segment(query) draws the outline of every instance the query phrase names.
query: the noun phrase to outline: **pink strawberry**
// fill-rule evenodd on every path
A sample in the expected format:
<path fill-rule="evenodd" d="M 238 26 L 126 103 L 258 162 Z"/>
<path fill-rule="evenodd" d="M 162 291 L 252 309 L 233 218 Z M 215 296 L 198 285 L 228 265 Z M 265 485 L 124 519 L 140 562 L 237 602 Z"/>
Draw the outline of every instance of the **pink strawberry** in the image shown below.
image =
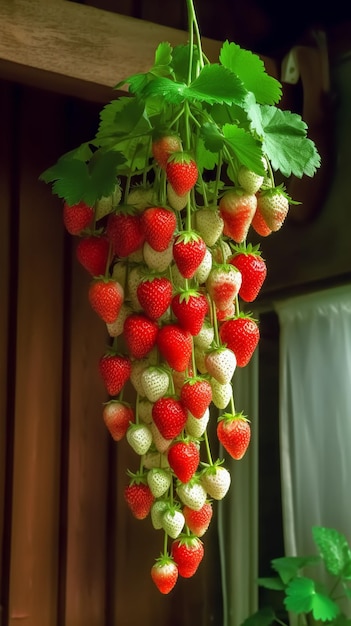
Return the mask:
<path fill-rule="evenodd" d="M 141 215 L 141 225 L 145 240 L 152 248 L 158 252 L 162 252 L 166 250 L 173 239 L 177 224 L 176 214 L 168 208 L 156 206 L 158 207 L 149 207 L 144 210 Z"/>
<path fill-rule="evenodd" d="M 208 529 L 213 515 L 213 508 L 211 502 L 205 502 L 205 503 L 200 510 L 196 511 L 185 505 L 183 508 L 183 513 L 185 520 L 185 522 L 191 532 L 198 537 L 203 536 Z"/>
<path fill-rule="evenodd" d="M 179 136 L 174 134 L 169 133 L 167 134 L 161 135 L 154 138 L 152 144 L 152 154 L 156 162 L 161 169 L 166 170 L 167 163 L 170 156 L 175 152 L 182 152 L 182 144 L 181 140 Z"/>
<path fill-rule="evenodd" d="M 181 389 L 180 398 L 183 404 L 190 413 L 196 418 L 201 418 L 210 405 L 212 398 L 212 389 L 209 381 L 203 377 L 198 376 L 190 378 L 185 381 Z"/>
<path fill-rule="evenodd" d="M 156 342 L 160 353 L 170 367 L 178 372 L 184 372 L 188 367 L 192 351 L 192 336 L 190 332 L 183 329 L 177 324 L 166 324 L 159 329 Z"/>
<path fill-rule="evenodd" d="M 184 483 L 189 482 L 194 475 L 198 467 L 200 460 L 200 456 L 199 449 L 195 442 L 188 438 L 175 441 L 169 448 L 167 458 L 171 468 L 179 480 Z"/>
<path fill-rule="evenodd" d="M 242 278 L 241 273 L 229 263 L 218 264 L 213 266 L 206 281 L 206 286 L 209 294 L 216 306 L 217 310 L 225 310 L 233 304 L 241 286 Z"/>
<path fill-rule="evenodd" d="M 206 250 L 206 245 L 203 239 L 194 231 L 183 231 L 176 236 L 173 245 L 173 258 L 181 275 L 185 278 L 193 278 L 205 256 Z"/>
<path fill-rule="evenodd" d="M 124 292 L 123 288 L 119 282 L 113 279 L 98 277 L 91 282 L 88 293 L 88 298 L 92 308 L 105 323 L 114 323 L 118 317 L 124 298 Z"/>
<path fill-rule="evenodd" d="M 291 200 L 284 190 L 282 186 L 268 189 L 257 194 L 257 205 L 267 226 L 274 232 L 278 231 L 282 227 L 289 210 L 289 203 Z"/>
<path fill-rule="evenodd" d="M 109 251 L 110 245 L 106 237 L 98 235 L 89 235 L 79 240 L 76 249 L 76 255 L 79 262 L 92 276 L 97 276 L 104 275 L 107 268 L 107 264 L 109 259 Z"/>
<path fill-rule="evenodd" d="M 94 216 L 94 212 L 93 208 L 89 206 L 84 202 L 80 202 L 74 205 L 70 205 L 66 202 L 64 202 L 63 209 L 63 219 L 64 225 L 67 231 L 72 235 L 79 235 L 86 228 L 90 225 L 92 221 Z"/>
<path fill-rule="evenodd" d="M 165 595 L 169 594 L 171 590 L 175 587 L 178 579 L 178 568 L 177 566 L 171 557 L 163 555 L 156 560 L 151 569 L 151 577 L 157 588 L 161 593 Z"/>
<path fill-rule="evenodd" d="M 224 222 L 224 226 L 223 233 L 238 243 L 241 243 L 245 240 L 257 207 L 257 199 L 255 194 L 250 194 L 239 188 L 225 192 L 219 203 L 219 208 L 220 214 Z"/>
<path fill-rule="evenodd" d="M 245 367 L 249 362 L 258 344 L 260 336 L 259 329 L 257 323 L 250 315 L 240 314 L 239 316 L 224 321 L 221 325 L 219 331 L 221 342 L 235 353 L 238 368 L 239 367 Z"/>
<path fill-rule="evenodd" d="M 265 261 L 262 257 L 258 246 L 253 246 L 250 244 L 247 245 L 237 246 L 234 255 L 229 259 L 229 263 L 238 269 L 242 276 L 242 280 L 238 295 L 246 302 L 251 302 L 255 300 L 259 293 L 266 277 L 267 273 L 267 269 Z"/>
<path fill-rule="evenodd" d="M 156 322 L 152 320 L 142 313 L 133 313 L 124 321 L 124 337 L 127 348 L 132 358 L 137 359 L 142 359 L 148 355 L 156 343 L 158 332 L 158 326 Z"/>
<path fill-rule="evenodd" d="M 145 278 L 137 287 L 137 297 L 143 309 L 147 316 L 154 320 L 158 320 L 167 310 L 171 303 L 173 290 L 171 281 L 166 277 L 149 274 Z"/>
<path fill-rule="evenodd" d="M 171 301 L 171 308 L 178 321 L 179 325 L 184 329 L 190 332 L 193 336 L 199 333 L 203 325 L 206 316 L 209 310 L 209 304 L 205 294 L 195 289 L 181 289 L 173 297 Z"/>
<path fill-rule="evenodd" d="M 178 436 L 179 436 L 185 425 L 187 417 L 186 411 L 179 399 L 173 396 L 164 396 L 155 402 L 152 409 L 152 418 L 158 430 L 164 439 L 171 440 Z"/>
<path fill-rule="evenodd" d="M 169 158 L 166 167 L 166 175 L 168 181 L 177 195 L 183 196 L 195 186 L 198 178 L 198 169 L 196 163 L 188 153 L 184 152 L 174 152 Z"/>
<path fill-rule="evenodd" d="M 155 498 L 154 497 L 149 487 L 146 483 L 146 477 L 142 474 L 131 475 L 131 480 L 124 490 L 124 498 L 130 510 L 135 518 L 139 520 L 145 519 L 148 516 Z"/>
<path fill-rule="evenodd" d="M 120 441 L 125 435 L 130 423 L 133 423 L 135 419 L 133 410 L 130 404 L 126 402 L 118 400 L 111 400 L 104 405 L 103 414 L 103 419 L 106 426 L 113 439 L 116 441 Z"/>
<path fill-rule="evenodd" d="M 243 457 L 250 443 L 251 433 L 250 423 L 242 413 L 238 413 L 234 415 L 227 413 L 220 415 L 217 426 L 217 436 L 220 442 L 233 459 L 239 460 Z"/>
<path fill-rule="evenodd" d="M 258 205 L 254 215 L 252 219 L 251 225 L 255 232 L 261 236 L 266 237 L 272 233 L 272 232 L 271 228 L 269 228 L 265 221 L 259 207 Z"/>
<path fill-rule="evenodd" d="M 187 578 L 192 577 L 196 572 L 204 556 L 204 549 L 202 541 L 197 537 L 193 535 L 182 535 L 172 542 L 171 550 L 171 554 L 178 567 L 178 572 L 180 576 Z"/>
<path fill-rule="evenodd" d="M 122 211 L 119 207 L 119 213 L 109 214 L 106 229 L 106 235 L 112 246 L 114 255 L 120 258 L 127 257 L 134 252 L 142 248 L 144 241 L 144 234 L 141 225 L 140 215 L 136 213 L 133 213 L 131 209 L 125 209 Z"/>
<path fill-rule="evenodd" d="M 110 396 L 117 396 L 122 389 L 130 376 L 131 370 L 131 362 L 129 357 L 111 352 L 107 352 L 99 359 L 99 363 L 98 365 L 101 376 L 107 391 Z"/>

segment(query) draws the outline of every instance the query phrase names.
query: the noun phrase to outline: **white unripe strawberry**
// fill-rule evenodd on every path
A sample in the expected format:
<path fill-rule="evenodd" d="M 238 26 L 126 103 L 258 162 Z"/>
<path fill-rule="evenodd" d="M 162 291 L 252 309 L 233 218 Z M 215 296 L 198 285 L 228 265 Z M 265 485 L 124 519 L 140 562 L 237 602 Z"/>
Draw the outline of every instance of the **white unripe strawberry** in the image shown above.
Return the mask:
<path fill-rule="evenodd" d="M 238 172 L 238 182 L 241 187 L 249 194 L 256 194 L 259 189 L 260 189 L 262 185 L 264 180 L 264 176 L 259 175 L 254 172 L 245 166 L 241 165 Z"/>
<path fill-rule="evenodd" d="M 141 397 L 143 398 L 139 398 L 138 405 L 138 412 L 139 418 L 143 423 L 151 425 L 152 421 L 152 408 L 153 404 L 145 397 Z"/>
<path fill-rule="evenodd" d="M 141 456 L 145 454 L 149 449 L 152 443 L 152 436 L 151 432 L 149 428 L 146 424 L 131 424 L 126 433 L 126 437 L 129 444 L 136 453 Z"/>
<path fill-rule="evenodd" d="M 184 516 L 182 512 L 171 507 L 170 507 L 162 514 L 162 528 L 171 538 L 175 539 L 179 536 L 182 531 L 185 524 L 185 520 Z"/>
<path fill-rule="evenodd" d="M 232 397 L 233 392 L 231 383 L 221 384 L 215 379 L 211 377 L 210 382 L 212 390 L 212 401 L 215 406 L 219 409 L 225 409 L 228 405 Z"/>
<path fill-rule="evenodd" d="M 168 503 L 163 500 L 158 500 L 153 503 L 150 512 L 151 521 L 154 529 L 158 530 L 162 529 L 162 519 L 165 512 L 168 508 Z"/>
<path fill-rule="evenodd" d="M 207 493 L 201 483 L 197 480 L 192 479 L 189 483 L 185 483 L 179 484 L 176 490 L 179 497 L 183 504 L 196 511 L 201 509 L 205 503 L 207 498 Z"/>
<path fill-rule="evenodd" d="M 206 357 L 206 353 L 205 349 L 201 348 L 196 345 L 194 347 L 194 357 L 197 370 L 202 374 L 206 374 L 207 372 L 206 362 L 205 361 Z"/>
<path fill-rule="evenodd" d="M 120 336 L 123 332 L 123 328 L 125 320 L 133 311 L 129 304 L 125 303 L 122 303 L 118 316 L 114 323 L 106 323 L 107 331 L 110 337 L 116 337 Z"/>
<path fill-rule="evenodd" d="M 117 184 L 112 194 L 108 196 L 103 196 L 96 202 L 95 209 L 95 216 L 96 222 L 109 214 L 117 207 L 121 200 L 122 194 L 122 190 L 119 184 Z"/>
<path fill-rule="evenodd" d="M 170 381 L 169 375 L 167 371 L 162 367 L 154 366 L 150 366 L 143 371 L 141 377 L 141 382 L 144 394 L 150 402 L 154 402 L 166 394 Z"/>
<path fill-rule="evenodd" d="M 126 299 L 129 301 L 133 311 L 138 312 L 142 311 L 142 308 L 138 299 L 137 293 L 137 289 L 139 285 L 142 281 L 144 277 L 143 267 L 141 265 L 137 265 L 130 268 L 128 274 L 127 280 Z"/>
<path fill-rule="evenodd" d="M 228 243 L 222 239 L 212 248 L 213 261 L 214 263 L 221 264 L 226 263 L 233 253 Z"/>
<path fill-rule="evenodd" d="M 173 258 L 173 240 L 170 245 L 165 250 L 160 252 L 153 249 L 147 241 L 143 245 L 143 255 L 145 263 L 149 269 L 157 271 L 161 273 L 166 271 L 172 262 Z"/>
<path fill-rule="evenodd" d="M 217 348 L 206 354 L 205 359 L 205 363 L 208 373 L 221 384 L 225 384 L 230 382 L 235 371 L 237 362 L 234 352 L 228 348 L 222 347 L 221 348 Z"/>
<path fill-rule="evenodd" d="M 147 474 L 147 481 L 151 491 L 155 498 L 158 498 L 165 494 L 170 486 L 172 478 L 171 475 L 170 470 L 167 470 L 159 468 L 154 468 L 149 470 Z"/>
<path fill-rule="evenodd" d="M 214 328 L 206 319 L 200 331 L 193 339 L 195 346 L 200 349 L 205 350 L 209 349 L 214 339 Z"/>
<path fill-rule="evenodd" d="M 175 192 L 173 188 L 169 182 L 167 182 L 167 198 L 170 206 L 175 210 L 180 212 L 181 211 L 186 207 L 188 200 L 189 196 L 189 192 L 188 192 L 182 196 L 180 196 Z"/>
<path fill-rule="evenodd" d="M 164 469 L 169 468 L 169 464 L 168 460 L 167 455 L 154 450 L 150 450 L 144 455 L 142 455 L 142 462 L 143 466 L 147 469 L 159 468 Z"/>
<path fill-rule="evenodd" d="M 154 191 L 152 186 L 136 185 L 131 188 L 127 196 L 127 204 L 133 205 L 137 209 L 141 210 L 152 204 L 153 196 Z"/>
<path fill-rule="evenodd" d="M 195 438 L 199 438 L 203 435 L 206 430 L 209 420 L 210 413 L 208 408 L 206 410 L 202 417 L 198 418 L 194 417 L 189 411 L 187 414 L 187 420 L 185 426 L 186 431 L 189 436 Z"/>
<path fill-rule="evenodd" d="M 132 361 L 130 377 L 130 380 L 136 392 L 141 396 L 145 396 L 144 389 L 142 383 L 142 374 L 145 369 L 149 366 L 147 359 L 141 359 Z"/>
<path fill-rule="evenodd" d="M 195 214 L 195 221 L 196 229 L 204 240 L 207 246 L 211 247 L 215 245 L 223 231 L 224 223 L 217 208 L 204 207 L 197 210 Z"/>
<path fill-rule="evenodd" d="M 205 255 L 194 275 L 195 280 L 201 285 L 205 283 L 209 275 L 212 268 L 212 255 L 209 249 L 206 249 Z"/>
<path fill-rule="evenodd" d="M 228 492 L 231 482 L 231 476 L 228 470 L 221 465 L 215 465 L 209 466 L 203 471 L 200 477 L 201 483 L 210 497 L 216 500 L 222 500 Z"/>
<path fill-rule="evenodd" d="M 127 263 L 123 260 L 121 260 L 116 262 L 113 266 L 112 271 L 112 278 L 118 282 L 123 286 L 127 285 L 126 284 L 127 270 Z"/>

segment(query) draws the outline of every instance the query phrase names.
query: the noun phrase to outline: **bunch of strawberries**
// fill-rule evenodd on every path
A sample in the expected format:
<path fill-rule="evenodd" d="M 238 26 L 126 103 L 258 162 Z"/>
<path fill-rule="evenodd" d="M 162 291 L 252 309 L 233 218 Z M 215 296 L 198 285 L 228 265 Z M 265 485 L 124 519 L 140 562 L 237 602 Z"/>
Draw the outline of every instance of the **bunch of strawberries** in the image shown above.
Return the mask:
<path fill-rule="evenodd" d="M 118 178 L 112 196 L 103 197 L 90 207 L 82 201 L 72 206 L 64 202 L 63 219 L 67 232 L 77 237 L 77 259 L 91 276 L 88 298 L 90 305 L 105 325 L 110 348 L 101 356 L 98 367 L 108 398 L 103 408 L 103 421 L 115 442 L 125 439 L 140 460 L 136 472 L 127 471 L 128 480 L 124 492 L 126 503 L 134 517 L 140 520 L 150 516 L 153 527 L 164 532 L 162 552 L 151 568 L 151 578 L 161 593 L 168 594 L 175 586 L 178 576 L 189 577 L 194 575 L 204 555 L 203 536 L 211 522 L 213 500 L 221 500 L 227 493 L 232 479 L 222 460 L 212 458 L 208 433 L 209 419 L 216 420 L 218 440 L 229 455 L 238 460 L 244 456 L 250 441 L 250 420 L 235 409 L 232 381 L 236 367 L 243 368 L 248 364 L 259 342 L 259 324 L 244 307 L 257 298 L 268 270 L 258 247 L 246 242 L 250 228 L 265 237 L 282 226 L 289 207 L 288 199 L 282 190 L 243 166 L 238 170 L 238 184 L 224 187 L 215 200 L 199 204 L 197 189 L 199 174 L 195 159 L 183 149 L 181 138 L 173 133 L 153 138 L 150 159 L 154 181 L 122 186 Z"/>

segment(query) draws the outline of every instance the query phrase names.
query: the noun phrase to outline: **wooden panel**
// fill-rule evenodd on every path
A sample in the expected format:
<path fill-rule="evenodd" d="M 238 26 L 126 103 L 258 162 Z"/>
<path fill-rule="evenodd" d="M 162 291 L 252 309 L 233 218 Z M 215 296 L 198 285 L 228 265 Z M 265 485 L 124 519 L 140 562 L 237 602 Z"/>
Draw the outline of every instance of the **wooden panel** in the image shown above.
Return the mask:
<path fill-rule="evenodd" d="M 46 3 L 36 0 L 14 0 L 12 3 L 0 3 L 0 76 L 93 100 L 102 100 L 111 99 L 110 89 L 122 79 L 133 73 L 146 71 L 152 66 L 156 46 L 163 41 L 168 41 L 173 45 L 187 42 L 187 33 L 176 29 L 70 2 Z M 217 60 L 220 46 L 219 42 L 204 38 L 203 45 L 205 52 L 210 59 Z"/>
<path fill-rule="evenodd" d="M 9 608 L 9 625 L 20 622 L 28 626 L 46 626 L 56 622 L 57 602 L 58 554 L 57 555 L 60 461 L 61 379 L 62 359 L 62 231 L 60 217 L 54 210 L 49 190 L 38 183 L 38 177 L 51 150 L 50 145 L 46 145 L 50 127 L 50 134 L 55 138 L 56 131 L 50 116 L 57 117 L 58 111 L 55 99 L 45 100 L 37 98 L 37 93 L 21 93 L 20 115 L 15 121 L 19 125 L 20 151 L 18 156 L 20 177 L 17 181 L 19 189 L 20 215 L 18 235 L 18 291 L 16 365 L 14 421 L 14 451 Z"/>
<path fill-rule="evenodd" d="M 12 420 L 10 414 L 12 407 L 13 389 L 9 390 L 9 380 L 11 372 L 11 367 L 7 360 L 13 338 L 13 326 L 9 312 L 11 279 L 15 276 L 16 266 L 11 260 L 11 225 L 15 223 L 15 216 L 11 219 L 11 193 L 11 166 L 13 162 L 13 152 L 10 147 L 14 145 L 14 138 L 11 134 L 13 119 L 11 113 L 14 109 L 14 102 L 13 91 L 9 85 L 2 83 L 0 93 L 0 132 L 2 139 L 0 146 L 0 189 L 0 196 L 2 200 L 2 223 L 0 231 L 0 291 L 1 295 L 0 316 L 0 544 L 3 548 L 0 566 L 0 617 L 3 597 L 7 589 L 7 581 L 3 569 L 7 570 L 9 562 L 8 543 L 8 535 L 10 528 L 9 520 L 5 520 L 5 509 L 10 502 L 11 494 L 11 475 L 6 484 L 6 468 L 10 466 L 12 451 L 13 433 L 11 427 Z"/>

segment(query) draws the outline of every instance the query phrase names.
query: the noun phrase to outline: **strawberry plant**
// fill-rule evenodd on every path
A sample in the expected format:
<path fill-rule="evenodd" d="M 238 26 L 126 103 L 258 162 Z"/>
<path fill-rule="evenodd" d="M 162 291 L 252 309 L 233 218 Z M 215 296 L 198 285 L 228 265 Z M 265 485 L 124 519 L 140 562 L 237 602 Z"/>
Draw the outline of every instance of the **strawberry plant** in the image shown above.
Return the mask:
<path fill-rule="evenodd" d="M 350 585 L 351 577 L 351 549 L 345 536 L 333 528 L 314 526 L 312 530 L 312 536 L 318 552 L 317 556 L 293 556 L 276 558 L 270 562 L 275 575 L 269 578 L 258 578 L 258 585 L 282 594 L 282 611 L 299 617 L 299 624 L 311 624 L 310 618 L 314 619 L 313 623 L 322 623 L 332 626 L 350 626 L 351 605 L 350 607 L 351 591 Z M 278 610 L 271 607 L 262 607 L 259 611 L 247 618 L 240 626 L 270 626 L 276 624 L 287 626 L 287 622 L 282 621 L 277 614 Z M 329 583 L 322 583 L 318 576 L 306 576 L 314 567 L 321 567 Z"/>
<path fill-rule="evenodd" d="M 162 594 L 171 592 L 179 576 L 191 577 L 200 565 L 206 545 L 198 539 L 205 534 L 212 517 L 212 501 L 224 498 L 230 487 L 230 476 L 223 459 L 213 459 L 208 432 L 210 420 L 218 420 L 217 435 L 225 453 L 239 461 L 245 454 L 255 422 L 236 411 L 232 382 L 237 367 L 247 367 L 259 342 L 259 325 L 246 306 L 259 296 L 267 271 L 259 246 L 251 247 L 250 235 L 275 236 L 292 205 L 297 203 L 275 179 L 276 174 L 313 177 L 320 165 L 320 157 L 301 116 L 279 108 L 283 85 L 267 74 L 260 57 L 230 41 L 223 42 L 217 62 L 210 62 L 204 53 L 193 0 L 186 0 L 188 15 L 188 37 L 184 44 L 174 47 L 168 42 L 159 43 L 150 70 L 127 77 L 114 88 L 127 91 L 102 107 L 96 135 L 59 158 L 40 177 L 62 201 L 62 225 L 76 241 L 77 260 L 92 278 L 86 301 L 106 327 L 108 345 L 96 366 L 109 396 L 101 414 L 112 439 L 121 446 L 124 440 L 135 452 L 136 469 L 126 468 L 125 501 L 132 515 L 141 520 L 150 515 L 154 529 L 162 532 L 161 553 L 150 568 L 151 577 Z M 134 397 L 124 397 L 126 384 L 130 382 Z"/>

